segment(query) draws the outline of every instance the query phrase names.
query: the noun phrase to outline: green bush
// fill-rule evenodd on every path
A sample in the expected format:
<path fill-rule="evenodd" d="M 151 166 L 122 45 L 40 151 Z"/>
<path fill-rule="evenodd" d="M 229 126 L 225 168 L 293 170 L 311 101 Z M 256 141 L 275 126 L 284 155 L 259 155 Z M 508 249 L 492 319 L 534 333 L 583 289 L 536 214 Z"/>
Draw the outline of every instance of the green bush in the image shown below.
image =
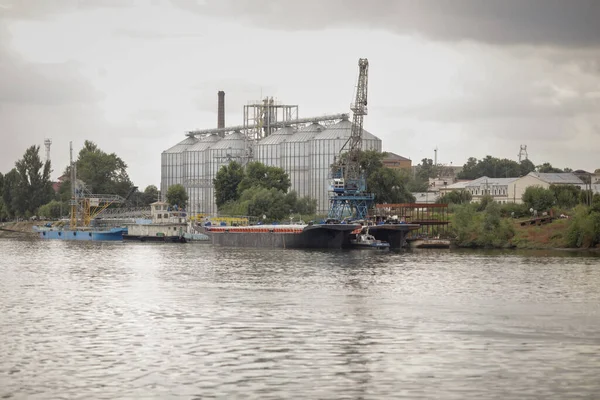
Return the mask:
<path fill-rule="evenodd" d="M 527 208 L 532 208 L 537 211 L 542 212 L 549 210 L 555 203 L 555 197 L 554 192 L 549 189 L 544 188 L 536 186 L 527 187 L 522 197 L 523 202 L 527 205 Z"/>
<path fill-rule="evenodd" d="M 568 246 L 575 248 L 590 248 L 600 243 L 600 212 L 591 210 L 590 208 L 583 206 L 578 206 L 575 210 L 571 223 L 568 229 L 566 237 Z"/>
<path fill-rule="evenodd" d="M 509 204 L 504 204 L 500 206 L 500 210 L 501 216 L 507 218 L 511 217 L 514 211 L 514 218 L 521 218 L 530 216 L 529 207 L 525 204 L 507 203 Z"/>
<path fill-rule="evenodd" d="M 46 218 L 50 218 L 53 219 L 62 217 L 62 213 L 69 211 L 68 206 L 59 201 L 54 200 L 42 206 L 38 210 L 38 216 Z"/>

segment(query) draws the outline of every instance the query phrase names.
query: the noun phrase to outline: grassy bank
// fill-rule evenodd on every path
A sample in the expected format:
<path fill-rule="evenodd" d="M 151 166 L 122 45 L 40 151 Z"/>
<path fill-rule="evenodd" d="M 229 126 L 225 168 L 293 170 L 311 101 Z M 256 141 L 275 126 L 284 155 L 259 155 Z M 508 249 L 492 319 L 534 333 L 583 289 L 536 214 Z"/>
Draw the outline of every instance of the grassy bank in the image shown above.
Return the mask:
<path fill-rule="evenodd" d="M 456 246 L 464 248 L 507 248 L 530 249 L 553 249 L 560 248 L 583 249 L 600 249 L 600 213 L 593 208 L 578 206 L 569 211 L 570 218 L 555 219 L 549 223 L 541 225 L 529 225 L 521 226 L 521 222 L 530 218 L 529 215 L 514 219 L 513 207 L 503 207 L 495 203 L 490 203 L 483 208 L 479 205 L 467 204 L 454 207 L 453 211 L 450 216 L 451 227 L 450 234 L 455 241 Z"/>

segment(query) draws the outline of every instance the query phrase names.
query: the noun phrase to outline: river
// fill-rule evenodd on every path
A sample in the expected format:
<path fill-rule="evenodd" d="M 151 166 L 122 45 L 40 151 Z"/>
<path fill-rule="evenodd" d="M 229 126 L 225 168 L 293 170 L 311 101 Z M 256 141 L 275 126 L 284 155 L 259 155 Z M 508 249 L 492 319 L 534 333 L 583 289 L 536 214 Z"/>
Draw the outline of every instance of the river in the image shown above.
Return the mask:
<path fill-rule="evenodd" d="M 399 252 L 276 250 L 213 247 L 206 244 L 173 245 L 124 243 L 96 243 L 3 239 L 0 243 L 0 398 L 30 399 L 205 398 L 283 399 L 288 398 L 385 399 L 592 399 L 600 395 L 600 257 L 591 254 L 541 251 L 534 252 L 432 251 Z"/>

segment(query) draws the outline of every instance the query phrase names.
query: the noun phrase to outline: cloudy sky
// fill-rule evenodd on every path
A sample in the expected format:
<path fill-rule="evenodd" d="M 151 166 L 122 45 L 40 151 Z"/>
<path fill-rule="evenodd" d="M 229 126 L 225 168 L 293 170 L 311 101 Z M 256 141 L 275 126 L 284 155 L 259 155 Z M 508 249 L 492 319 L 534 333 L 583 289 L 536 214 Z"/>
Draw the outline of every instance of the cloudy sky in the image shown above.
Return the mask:
<path fill-rule="evenodd" d="M 479 158 L 489 155 L 516 159 L 521 144 L 527 144 L 530 159 L 537 164 L 547 161 L 556 166 L 592 170 L 600 167 L 600 1 L 588 0 L 419 0 L 302 0 L 0 0 L 0 172 L 8 172 L 27 147 L 51 137 L 54 178 L 68 164 L 68 143 L 72 140 L 77 151 L 88 138 L 108 152 L 115 152 L 128 163 L 131 179 L 142 188 L 149 184 L 160 184 L 160 153 L 185 138 L 185 130 L 216 127 L 217 90 L 226 91 L 226 124 L 242 124 L 242 105 L 266 95 L 299 107 L 300 117 L 348 112 L 356 81 L 358 57 L 369 58 L 369 111 L 364 128 L 383 139 L 383 148 L 413 159 L 432 158 L 437 145 L 439 162 L 462 165 L 470 155 Z"/>

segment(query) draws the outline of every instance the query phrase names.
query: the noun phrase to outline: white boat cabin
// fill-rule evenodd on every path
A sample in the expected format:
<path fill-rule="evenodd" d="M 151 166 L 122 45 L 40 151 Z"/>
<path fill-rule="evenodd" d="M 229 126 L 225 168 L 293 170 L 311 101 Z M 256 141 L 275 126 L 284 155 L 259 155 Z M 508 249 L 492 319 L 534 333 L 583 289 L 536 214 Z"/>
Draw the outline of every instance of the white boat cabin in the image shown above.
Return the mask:
<path fill-rule="evenodd" d="M 186 215 L 188 214 L 183 210 L 179 210 L 175 209 L 165 202 L 155 202 L 150 205 L 151 209 L 151 220 L 138 221 L 136 224 L 127 224 L 128 231 L 128 235 L 133 236 L 182 236 L 187 230 Z"/>

